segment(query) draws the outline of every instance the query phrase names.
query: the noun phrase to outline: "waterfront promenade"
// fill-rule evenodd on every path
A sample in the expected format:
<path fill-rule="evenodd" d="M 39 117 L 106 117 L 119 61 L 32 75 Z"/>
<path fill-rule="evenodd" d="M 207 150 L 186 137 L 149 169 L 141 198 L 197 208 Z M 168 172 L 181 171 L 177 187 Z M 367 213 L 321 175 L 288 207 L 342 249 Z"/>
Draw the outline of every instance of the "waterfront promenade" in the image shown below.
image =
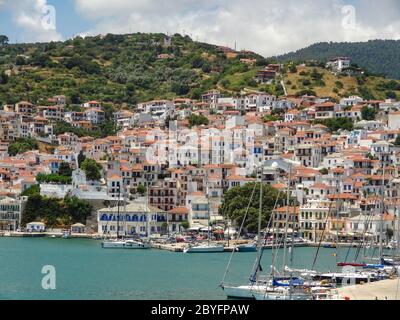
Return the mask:
<path fill-rule="evenodd" d="M 399 279 L 388 279 L 390 280 L 385 280 L 362 285 L 358 285 L 345 287 L 338 289 L 339 296 L 343 298 L 350 298 L 350 300 L 400 300 L 400 292 L 397 291 L 400 289 L 400 283 Z"/>

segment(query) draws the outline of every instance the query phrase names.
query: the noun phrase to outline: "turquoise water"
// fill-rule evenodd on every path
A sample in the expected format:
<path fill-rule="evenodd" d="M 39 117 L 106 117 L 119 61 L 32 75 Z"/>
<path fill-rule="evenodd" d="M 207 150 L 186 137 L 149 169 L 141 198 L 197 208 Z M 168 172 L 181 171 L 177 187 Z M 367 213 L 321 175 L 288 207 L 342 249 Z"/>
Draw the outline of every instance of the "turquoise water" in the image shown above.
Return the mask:
<path fill-rule="evenodd" d="M 225 299 L 223 292 L 218 288 L 231 253 L 203 254 L 188 254 L 154 250 L 102 250 L 100 241 L 76 239 L 34 238 L 0 238 L 0 299 L 156 299 L 169 300 L 192 299 L 196 300 L 213 299 Z M 235 253 L 226 282 L 242 284 L 246 283 L 255 258 L 255 253 Z M 310 268 L 317 248 L 295 248 L 294 253 L 294 266 L 302 268 Z M 332 254 L 337 251 L 334 249 L 321 249 L 316 267 L 322 271 L 335 270 L 336 259 Z M 41 284 L 43 275 L 41 271 L 44 265 L 53 265 L 56 270 L 56 290 L 43 290 Z M 264 252 L 262 265 L 266 272 L 271 263 L 271 250 Z M 344 257 L 348 249 L 342 249 L 339 256 Z"/>

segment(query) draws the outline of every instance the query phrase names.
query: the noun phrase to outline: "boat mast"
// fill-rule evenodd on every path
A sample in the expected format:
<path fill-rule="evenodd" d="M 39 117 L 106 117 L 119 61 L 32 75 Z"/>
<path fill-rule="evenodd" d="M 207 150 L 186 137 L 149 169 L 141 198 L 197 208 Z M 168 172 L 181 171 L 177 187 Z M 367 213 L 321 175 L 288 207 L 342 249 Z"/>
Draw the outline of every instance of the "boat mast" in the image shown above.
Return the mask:
<path fill-rule="evenodd" d="M 336 210 L 336 252 L 335 256 L 336 260 L 336 265 L 338 269 L 339 257 L 339 220 L 340 216 L 339 212 L 341 207 L 340 196 L 340 189 L 341 185 L 340 176 L 337 185 L 337 199 L 335 200 Z"/>
<path fill-rule="evenodd" d="M 127 235 L 127 226 L 128 228 L 127 224 L 126 213 L 126 208 L 128 201 L 127 194 L 127 190 L 124 189 L 123 201 L 124 205 L 124 235 L 126 239 Z"/>
<path fill-rule="evenodd" d="M 207 228 L 208 234 L 208 245 L 210 246 L 211 239 L 210 238 L 211 234 L 210 231 L 211 227 L 210 216 L 210 202 L 208 196 L 209 195 L 206 195 L 208 211 L 208 230 Z"/>
<path fill-rule="evenodd" d="M 283 275 L 285 275 L 285 271 L 287 256 L 287 237 L 289 218 L 289 211 L 290 193 L 291 173 L 292 167 L 291 169 L 291 165 L 289 162 L 289 169 L 288 180 L 287 191 L 286 210 L 285 228 L 284 237 L 284 243 L 283 262 L 283 267 L 282 265 L 283 271 Z"/>
<path fill-rule="evenodd" d="M 145 217 L 146 231 L 146 235 L 149 239 L 150 235 L 150 231 L 151 231 L 149 227 L 150 227 L 150 223 L 149 219 L 152 217 L 150 216 L 149 218 L 148 210 L 148 195 L 146 190 L 145 201 Z"/>
<path fill-rule="evenodd" d="M 398 257 L 399 257 L 400 249 L 400 242 L 399 244 L 400 236 L 399 238 L 400 232 L 400 221 L 399 216 L 400 212 L 398 207 L 397 206 L 396 212 L 395 221 L 397 225 L 397 226 L 395 225 L 394 229 L 397 230 L 396 235 L 396 243 L 395 252 L 396 250 L 395 256 Z"/>
<path fill-rule="evenodd" d="M 380 226 L 379 245 L 379 253 L 380 263 L 382 263 L 383 257 L 383 228 L 384 204 L 384 200 L 385 194 L 384 196 L 385 191 L 384 187 L 385 181 L 385 161 L 383 164 L 383 174 L 382 178 L 381 195 L 381 207 Z"/>
<path fill-rule="evenodd" d="M 119 228 L 120 212 L 120 202 L 121 190 L 121 186 L 120 184 L 118 191 L 119 189 L 118 193 L 117 210 L 117 239 L 119 239 Z"/>
<path fill-rule="evenodd" d="M 258 228 L 257 249 L 258 247 L 257 257 L 254 275 L 257 282 L 258 282 L 258 272 L 262 270 L 260 270 L 262 251 L 263 252 L 262 244 L 261 239 L 261 232 L 262 212 L 263 189 L 262 180 L 262 166 L 260 166 L 257 171 L 259 171 L 260 177 L 259 182 L 260 180 L 260 187 L 259 208 L 258 224 Z"/>

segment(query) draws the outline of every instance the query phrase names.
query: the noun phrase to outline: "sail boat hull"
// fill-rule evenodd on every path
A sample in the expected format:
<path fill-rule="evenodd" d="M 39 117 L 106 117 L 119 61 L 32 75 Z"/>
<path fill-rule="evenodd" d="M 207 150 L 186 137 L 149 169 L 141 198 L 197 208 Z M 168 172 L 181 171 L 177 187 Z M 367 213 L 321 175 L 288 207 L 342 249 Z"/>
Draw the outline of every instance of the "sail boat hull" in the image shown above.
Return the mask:
<path fill-rule="evenodd" d="M 200 246 L 195 246 L 184 249 L 184 252 L 187 253 L 217 253 L 224 252 L 224 246 L 220 245 L 198 245 Z"/>
<path fill-rule="evenodd" d="M 254 285 L 246 285 L 244 286 L 223 286 L 222 288 L 227 297 L 231 299 L 242 299 L 255 300 L 254 292 L 257 291 L 261 292 L 263 291 L 265 292 L 267 288 L 266 286 Z"/>
<path fill-rule="evenodd" d="M 297 293 L 289 294 L 289 292 L 284 293 L 278 292 L 255 292 L 253 297 L 257 300 L 276 300 L 274 301 L 280 300 L 303 301 L 307 300 L 311 300 L 311 295 L 303 293 Z"/>
<path fill-rule="evenodd" d="M 106 241 L 102 242 L 102 248 L 109 249 L 148 249 L 150 248 L 150 244 L 136 241 Z"/>

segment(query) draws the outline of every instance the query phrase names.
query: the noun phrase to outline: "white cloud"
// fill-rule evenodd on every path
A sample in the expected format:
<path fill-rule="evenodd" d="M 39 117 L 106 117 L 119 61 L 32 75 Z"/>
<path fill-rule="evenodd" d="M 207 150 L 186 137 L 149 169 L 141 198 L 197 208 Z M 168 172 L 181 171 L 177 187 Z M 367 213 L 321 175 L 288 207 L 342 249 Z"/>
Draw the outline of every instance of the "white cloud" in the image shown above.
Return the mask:
<path fill-rule="evenodd" d="M 12 0 L 3 0 L 5 10 L 6 10 L 11 14 L 12 20 L 18 30 L 18 41 L 35 42 L 41 42 L 62 40 L 62 35 L 55 30 L 56 24 L 56 12 L 47 4 L 47 0 L 20 0 L 16 1 Z"/>
<path fill-rule="evenodd" d="M 239 48 L 251 49 L 267 56 L 301 48 L 316 42 L 325 41 L 362 41 L 378 38 L 400 39 L 400 23 L 397 18 L 400 10 L 400 3 L 395 0 L 368 1 L 356 0 L 326 0 L 322 1 L 306 0 L 301 1 L 295 0 L 216 0 L 133 0 L 75 0 L 77 9 L 83 18 L 93 20 L 94 27 L 85 33 L 97 34 L 102 33 L 153 32 L 185 32 L 200 40 L 218 44 L 233 46 L 236 40 Z M 343 27 L 342 20 L 352 21 L 351 17 L 342 12 L 343 6 L 353 3 L 355 7 L 355 25 L 351 27 Z"/>

